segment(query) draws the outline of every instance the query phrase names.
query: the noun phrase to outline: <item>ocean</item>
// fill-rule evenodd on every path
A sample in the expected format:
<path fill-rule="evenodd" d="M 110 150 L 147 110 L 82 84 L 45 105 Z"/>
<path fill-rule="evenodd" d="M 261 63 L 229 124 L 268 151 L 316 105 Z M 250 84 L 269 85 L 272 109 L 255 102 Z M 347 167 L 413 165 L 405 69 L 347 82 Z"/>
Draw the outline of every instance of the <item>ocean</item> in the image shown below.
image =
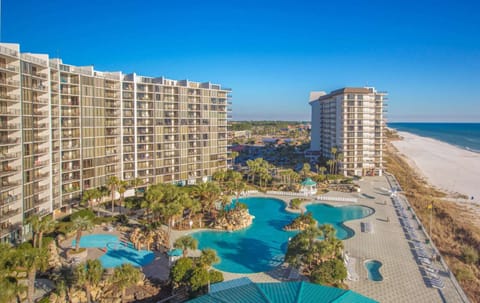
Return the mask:
<path fill-rule="evenodd" d="M 387 126 L 394 129 L 411 133 L 424 137 L 428 137 L 451 144 L 464 149 L 480 153 L 480 123 L 388 123 Z"/>

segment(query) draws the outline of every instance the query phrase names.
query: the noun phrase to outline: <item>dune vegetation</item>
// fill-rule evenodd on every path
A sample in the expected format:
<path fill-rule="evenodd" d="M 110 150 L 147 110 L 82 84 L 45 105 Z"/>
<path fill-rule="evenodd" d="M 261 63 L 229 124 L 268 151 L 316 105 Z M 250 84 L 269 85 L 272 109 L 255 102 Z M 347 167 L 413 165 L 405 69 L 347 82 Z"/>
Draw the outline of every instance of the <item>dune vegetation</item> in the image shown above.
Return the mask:
<path fill-rule="evenodd" d="M 429 203 L 433 202 L 433 211 L 431 231 L 431 237 L 433 241 L 469 298 L 473 302 L 480 302 L 480 263 L 479 259 L 480 243 L 480 227 L 475 223 L 473 215 L 465 206 L 443 199 L 447 195 L 435 189 L 426 182 L 413 168 L 409 166 L 408 161 L 399 154 L 392 144 L 387 143 L 385 158 L 387 171 L 395 175 L 409 201 L 426 228 L 429 229 L 430 215 Z M 397 140 L 396 136 L 390 136 L 390 140 Z"/>

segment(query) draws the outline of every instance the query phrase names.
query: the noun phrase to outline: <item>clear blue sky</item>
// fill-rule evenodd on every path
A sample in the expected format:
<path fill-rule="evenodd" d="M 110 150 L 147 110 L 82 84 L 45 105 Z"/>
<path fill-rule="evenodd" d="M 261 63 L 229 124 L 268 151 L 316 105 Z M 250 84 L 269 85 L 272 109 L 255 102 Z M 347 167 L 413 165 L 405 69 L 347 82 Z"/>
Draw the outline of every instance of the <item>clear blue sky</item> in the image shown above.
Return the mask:
<path fill-rule="evenodd" d="M 2 0 L 2 41 L 20 43 L 23 52 L 47 53 L 53 57 L 61 57 L 65 63 L 77 65 L 94 65 L 97 70 L 136 72 L 141 75 L 214 82 L 233 89 L 233 115 L 235 120 L 252 119 L 310 120 L 309 92 L 313 90 L 331 90 L 346 86 L 372 86 L 389 92 L 389 121 L 480 121 L 480 95 L 477 91 L 480 85 L 480 4 L 476 1 L 426 1 L 420 0 L 384 1 L 280 1 L 243 0 L 201 1 L 148 1 L 98 0 L 94 1 L 54 0 Z"/>

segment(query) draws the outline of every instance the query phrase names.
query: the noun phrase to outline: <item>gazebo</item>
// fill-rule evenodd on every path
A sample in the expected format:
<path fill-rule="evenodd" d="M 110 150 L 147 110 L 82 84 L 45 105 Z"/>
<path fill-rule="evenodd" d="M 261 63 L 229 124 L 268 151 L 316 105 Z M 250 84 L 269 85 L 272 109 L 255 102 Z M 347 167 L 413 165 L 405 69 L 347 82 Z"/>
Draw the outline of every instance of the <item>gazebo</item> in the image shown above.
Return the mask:
<path fill-rule="evenodd" d="M 306 178 L 301 184 L 302 187 L 301 188 L 300 192 L 309 195 L 315 195 L 317 192 L 317 183 L 310 178 Z"/>

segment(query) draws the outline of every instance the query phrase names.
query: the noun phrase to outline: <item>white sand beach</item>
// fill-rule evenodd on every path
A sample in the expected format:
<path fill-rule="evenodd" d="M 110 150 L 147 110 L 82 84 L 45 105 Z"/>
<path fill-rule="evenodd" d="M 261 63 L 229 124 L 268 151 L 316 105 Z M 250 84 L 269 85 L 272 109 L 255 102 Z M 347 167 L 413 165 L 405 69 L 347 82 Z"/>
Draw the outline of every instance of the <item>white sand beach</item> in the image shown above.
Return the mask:
<path fill-rule="evenodd" d="M 473 202 L 480 205 L 480 154 L 462 149 L 446 143 L 433 139 L 419 136 L 405 132 L 398 132 L 404 140 L 392 141 L 393 145 L 398 149 L 400 153 L 406 156 L 428 183 L 450 194 L 459 193 L 474 198 Z"/>

